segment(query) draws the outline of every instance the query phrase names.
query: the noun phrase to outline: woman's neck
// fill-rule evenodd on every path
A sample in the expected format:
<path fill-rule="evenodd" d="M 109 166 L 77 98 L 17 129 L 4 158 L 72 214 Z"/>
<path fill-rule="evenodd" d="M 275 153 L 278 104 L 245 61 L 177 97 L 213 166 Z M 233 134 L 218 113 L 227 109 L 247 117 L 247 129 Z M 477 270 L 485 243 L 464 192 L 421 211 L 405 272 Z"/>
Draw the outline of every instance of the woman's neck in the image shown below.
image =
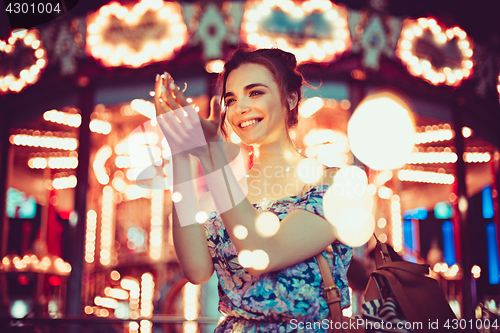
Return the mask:
<path fill-rule="evenodd" d="M 267 166 L 287 166 L 294 165 L 298 160 L 302 158 L 302 155 L 295 149 L 290 141 L 286 140 L 285 142 L 281 143 L 276 142 L 275 144 L 269 145 L 263 145 L 254 148 L 254 155 L 253 157 L 254 167 L 260 169 Z"/>

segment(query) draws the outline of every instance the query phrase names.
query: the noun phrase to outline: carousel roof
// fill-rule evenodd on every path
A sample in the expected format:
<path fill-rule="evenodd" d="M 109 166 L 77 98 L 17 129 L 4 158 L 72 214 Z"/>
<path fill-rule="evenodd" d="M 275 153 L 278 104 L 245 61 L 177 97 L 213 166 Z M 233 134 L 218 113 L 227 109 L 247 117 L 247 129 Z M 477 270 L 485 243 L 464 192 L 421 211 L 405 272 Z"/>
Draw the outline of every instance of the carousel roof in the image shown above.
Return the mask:
<path fill-rule="evenodd" d="M 497 21 L 498 5 L 490 0 L 477 0 L 473 2 L 465 0 L 422 0 L 418 1 L 408 0 L 381 0 L 380 3 L 388 2 L 388 11 L 393 15 L 397 16 L 418 18 L 429 15 L 436 16 L 447 23 L 454 24 L 458 24 L 470 34 L 476 42 L 489 42 L 490 38 L 495 35 L 500 38 L 500 25 L 493 23 Z M 77 1 L 77 5 L 67 15 L 80 16 L 88 12 L 96 10 L 103 5 L 109 2 L 109 0 L 89 0 L 85 1 Z M 9 36 L 11 30 L 6 12 L 3 9 L 0 13 L 0 38 L 3 39 Z M 366 7 L 368 3 L 368 0 L 338 0 L 333 3 L 342 4 L 354 9 L 360 9 Z M 193 3 L 200 1 L 188 0 L 178 2 Z M 120 0 L 121 3 L 129 3 L 133 1 Z"/>

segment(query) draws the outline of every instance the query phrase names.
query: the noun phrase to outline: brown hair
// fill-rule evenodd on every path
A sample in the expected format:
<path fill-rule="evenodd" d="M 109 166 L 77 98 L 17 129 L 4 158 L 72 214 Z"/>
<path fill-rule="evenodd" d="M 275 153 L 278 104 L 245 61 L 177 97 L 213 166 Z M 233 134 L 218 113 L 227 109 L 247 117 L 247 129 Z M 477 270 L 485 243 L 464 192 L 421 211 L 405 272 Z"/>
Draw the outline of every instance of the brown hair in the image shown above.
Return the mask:
<path fill-rule="evenodd" d="M 226 92 L 226 83 L 230 72 L 242 65 L 250 63 L 264 65 L 271 73 L 280 90 L 281 103 L 287 107 L 287 115 L 285 125 L 287 130 L 297 125 L 298 121 L 298 106 L 302 97 L 302 86 L 304 79 L 302 75 L 297 69 L 297 61 L 294 54 L 275 48 L 270 49 L 259 49 L 254 51 L 238 49 L 225 64 L 224 69 L 219 78 L 220 85 L 222 89 L 222 97 Z M 227 138 L 227 132 L 225 128 L 225 122 L 226 112 L 222 111 L 220 128 L 223 135 Z M 295 94 L 297 97 L 297 102 L 294 108 L 290 109 L 288 99 Z"/>

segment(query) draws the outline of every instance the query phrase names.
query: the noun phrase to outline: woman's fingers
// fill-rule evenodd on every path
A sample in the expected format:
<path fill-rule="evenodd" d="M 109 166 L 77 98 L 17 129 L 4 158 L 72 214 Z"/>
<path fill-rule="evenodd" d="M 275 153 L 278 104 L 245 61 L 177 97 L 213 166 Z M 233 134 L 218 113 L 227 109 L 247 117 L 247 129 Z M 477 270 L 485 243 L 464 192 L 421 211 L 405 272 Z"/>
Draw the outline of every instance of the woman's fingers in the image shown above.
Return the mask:
<path fill-rule="evenodd" d="M 181 124 L 180 120 L 177 115 L 172 112 L 169 112 L 163 116 L 165 121 L 174 132 L 181 138 L 187 138 L 188 134 L 186 130 L 182 124 Z M 177 109 L 173 111 L 178 113 Z"/>
<path fill-rule="evenodd" d="M 154 99 L 154 103 L 156 111 L 156 116 L 158 116 L 166 112 L 164 102 L 162 106 L 161 100 L 162 102 L 162 91 L 163 81 L 162 77 L 158 74 L 157 73 L 156 79 L 154 93 L 155 91 Z"/>
<path fill-rule="evenodd" d="M 165 100 L 165 101 L 171 109 L 171 110 L 175 110 L 181 107 L 180 105 L 174 97 L 172 87 L 175 86 L 175 85 L 171 76 L 166 71 L 163 76 L 165 77 L 163 81 L 163 87 L 162 89 L 164 93 L 162 96 L 164 96 Z"/>
<path fill-rule="evenodd" d="M 169 122 L 165 117 L 171 113 L 167 113 L 157 118 L 158 119 L 158 123 L 168 143 L 171 145 L 175 142 L 178 144 L 182 144 L 183 141 L 175 131 L 170 127 Z"/>
<path fill-rule="evenodd" d="M 172 93 L 175 99 L 181 107 L 185 107 L 189 105 L 190 105 L 180 88 L 176 85 L 173 79 L 170 75 L 168 75 L 167 82 L 168 86 L 167 87 Z"/>
<path fill-rule="evenodd" d="M 193 127 L 191 121 L 188 119 L 187 118 L 184 113 L 187 112 L 183 109 L 179 108 L 173 111 L 174 113 L 177 117 L 179 121 L 188 131 L 192 129 Z"/>
<path fill-rule="evenodd" d="M 161 108 L 161 100 L 163 100 L 170 110 L 174 110 L 191 105 L 180 89 L 175 83 L 173 79 L 169 73 L 166 72 L 162 75 L 157 75 L 155 86 L 155 106 L 157 109 L 157 115 L 165 112 L 158 112 Z"/>

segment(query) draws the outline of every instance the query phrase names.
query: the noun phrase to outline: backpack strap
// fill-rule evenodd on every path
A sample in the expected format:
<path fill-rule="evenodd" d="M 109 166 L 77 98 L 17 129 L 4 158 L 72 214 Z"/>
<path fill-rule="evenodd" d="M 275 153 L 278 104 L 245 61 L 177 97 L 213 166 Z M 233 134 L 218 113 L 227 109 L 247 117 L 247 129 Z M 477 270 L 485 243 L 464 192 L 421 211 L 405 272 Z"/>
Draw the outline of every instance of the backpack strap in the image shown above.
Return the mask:
<path fill-rule="evenodd" d="M 340 304 L 341 302 L 341 294 L 339 288 L 335 285 L 333 277 L 327 260 L 321 253 L 315 256 L 323 279 L 324 285 L 324 297 L 328 305 L 330 313 L 331 319 L 334 323 L 338 322 L 342 323 L 342 313 Z M 339 330 L 335 329 L 335 325 L 333 325 L 333 332 L 336 333 L 342 332 L 342 328 Z"/>
<path fill-rule="evenodd" d="M 376 236 L 375 233 L 373 235 L 376 241 L 375 254 L 375 258 L 376 266 L 377 270 L 380 266 L 393 262 L 390 255 L 389 250 L 386 244 L 381 242 L 380 241 Z"/>

